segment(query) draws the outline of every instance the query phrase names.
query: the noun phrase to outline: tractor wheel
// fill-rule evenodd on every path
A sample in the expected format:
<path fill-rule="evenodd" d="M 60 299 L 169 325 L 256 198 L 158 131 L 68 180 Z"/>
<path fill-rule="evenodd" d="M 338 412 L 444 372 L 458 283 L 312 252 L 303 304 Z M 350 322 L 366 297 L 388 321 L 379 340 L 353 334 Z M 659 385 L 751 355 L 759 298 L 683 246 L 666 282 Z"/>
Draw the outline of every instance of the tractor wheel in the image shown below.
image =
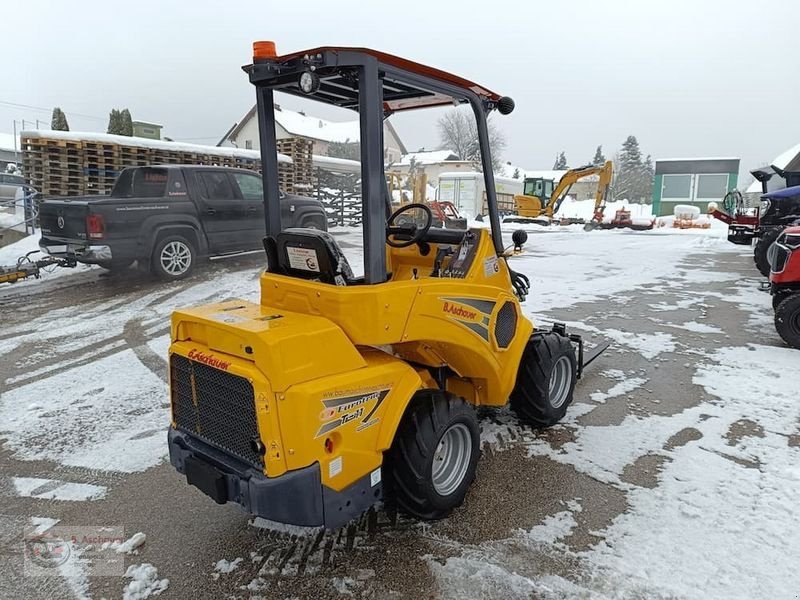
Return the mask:
<path fill-rule="evenodd" d="M 790 346 L 794 348 L 800 349 L 800 293 L 794 293 L 784 298 L 775 311 L 775 326 L 778 333 L 783 340 Z"/>
<path fill-rule="evenodd" d="M 424 390 L 416 394 L 406 411 L 387 456 L 388 476 L 387 492 L 392 496 L 401 510 L 421 519 L 437 519 L 445 517 L 456 507 L 462 504 L 468 489 L 474 479 L 480 447 L 478 422 L 474 409 L 461 398 L 436 390 Z"/>
<path fill-rule="evenodd" d="M 765 277 L 769 277 L 771 270 L 768 257 L 768 251 L 770 247 L 782 231 L 782 228 L 776 228 L 766 231 L 758 240 L 754 249 L 754 262 L 759 272 Z"/>
<path fill-rule="evenodd" d="M 523 353 L 518 370 L 516 385 L 511 394 L 511 407 L 522 421 L 534 427 L 548 427 L 562 419 L 572 399 L 577 377 L 577 363 L 574 350 L 568 338 L 554 332 L 540 333 L 532 337 Z"/>
<path fill-rule="evenodd" d="M 772 296 L 772 306 L 774 311 L 776 310 L 783 300 L 792 295 L 794 292 L 790 290 L 779 290 L 774 292 Z"/>

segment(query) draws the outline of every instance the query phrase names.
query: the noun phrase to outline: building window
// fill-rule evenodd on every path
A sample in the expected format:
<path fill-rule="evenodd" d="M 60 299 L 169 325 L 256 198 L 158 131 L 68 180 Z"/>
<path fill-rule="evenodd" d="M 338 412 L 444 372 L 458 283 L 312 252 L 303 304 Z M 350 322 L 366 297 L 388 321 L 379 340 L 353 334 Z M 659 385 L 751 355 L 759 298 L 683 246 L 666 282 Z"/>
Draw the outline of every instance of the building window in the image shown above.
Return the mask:
<path fill-rule="evenodd" d="M 691 183 L 692 175 L 663 175 L 662 199 L 668 199 L 690 200 L 691 195 Z"/>
<path fill-rule="evenodd" d="M 728 191 L 728 174 L 699 174 L 697 177 L 697 183 L 696 200 L 718 200 L 723 198 Z"/>
<path fill-rule="evenodd" d="M 252 149 L 253 147 L 252 140 L 245 140 L 245 149 Z"/>

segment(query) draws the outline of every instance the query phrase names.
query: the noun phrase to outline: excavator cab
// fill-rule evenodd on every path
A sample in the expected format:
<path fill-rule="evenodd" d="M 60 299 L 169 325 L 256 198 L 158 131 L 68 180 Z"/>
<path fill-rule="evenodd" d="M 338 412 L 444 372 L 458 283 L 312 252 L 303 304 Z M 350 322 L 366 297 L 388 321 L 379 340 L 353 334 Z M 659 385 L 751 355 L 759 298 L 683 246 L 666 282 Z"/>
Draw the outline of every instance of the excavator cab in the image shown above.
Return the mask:
<path fill-rule="evenodd" d="M 525 178 L 523 186 L 523 195 L 526 196 L 539 198 L 540 206 L 544 206 L 549 202 L 554 190 L 554 181 L 551 179 L 547 179 L 539 177 L 532 177 L 528 178 Z"/>
<path fill-rule="evenodd" d="M 170 353 L 171 424 L 168 437 L 171 463 L 189 482 L 219 503 L 237 503 L 256 516 L 294 525 L 339 527 L 382 499 L 421 519 L 441 518 L 462 502 L 475 476 L 480 444 L 476 407 L 511 405 L 523 421 L 538 427 L 550 426 L 564 417 L 583 365 L 592 360 L 583 356 L 582 340 L 558 325 L 549 331 L 536 330 L 521 307 L 528 291 L 528 278 L 509 268 L 501 233 L 488 139 L 487 116 L 493 111 L 511 113 L 513 101 L 461 77 L 378 51 L 360 48 L 322 47 L 278 56 L 272 42 L 255 42 L 253 63 L 244 68 L 256 92 L 264 189 L 266 268 L 260 277 L 260 302 L 235 300 L 180 310 L 173 314 Z M 358 112 L 360 123 L 362 245 L 347 257 L 336 235 L 311 229 L 281 229 L 274 94 L 279 92 Z M 463 104 L 475 120 L 487 193 L 489 228 L 443 229 L 432 227 L 431 207 L 413 202 L 393 210 L 386 183 L 382 137 L 384 119 L 399 111 Z"/>

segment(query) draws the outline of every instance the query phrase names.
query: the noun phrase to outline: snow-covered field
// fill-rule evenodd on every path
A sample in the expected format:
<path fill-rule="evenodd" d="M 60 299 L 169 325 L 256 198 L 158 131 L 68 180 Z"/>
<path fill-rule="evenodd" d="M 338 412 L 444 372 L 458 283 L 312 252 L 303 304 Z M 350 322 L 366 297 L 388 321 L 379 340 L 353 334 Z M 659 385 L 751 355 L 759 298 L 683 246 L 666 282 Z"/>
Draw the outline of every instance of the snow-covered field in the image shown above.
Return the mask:
<path fill-rule="evenodd" d="M 648 232 L 583 231 L 581 227 L 531 227 L 524 254 L 512 259 L 514 269 L 529 274 L 533 288 L 524 309 L 538 324 L 561 320 L 587 334 L 612 340 L 607 362 L 582 387 L 565 423 L 544 435 L 522 428 L 508 412 L 482 423 L 485 449 L 499 457 L 521 451 L 524 460 L 545 461 L 605 488 L 618 499 L 607 522 L 593 531 L 583 531 L 589 513 L 598 510 L 595 498 L 554 488 L 557 508 L 536 522 L 473 542 L 433 528 L 412 529 L 430 544 L 425 552 L 411 557 L 431 580 L 430 596 L 448 598 L 797 598 L 800 580 L 795 564 L 800 556 L 800 402 L 800 352 L 782 347 L 771 329 L 769 297 L 757 291 L 746 251 L 726 243 L 723 229 L 678 231 L 667 227 Z M 102 282 L 93 269 L 61 270 L 58 281 L 45 280 L 0 290 L 4 324 L 0 345 L 0 435 L 7 458 L 0 493 L 16 502 L 51 502 L 28 505 L 30 522 L 54 525 L 63 506 L 86 506 L 87 513 L 119 499 L 112 494 L 118 477 L 145 476 L 166 459 L 167 395 L 165 358 L 169 315 L 175 308 L 232 297 L 257 300 L 258 264 L 238 265 L 221 261 L 185 282 L 170 284 Z M 127 568 L 125 598 L 150 594 L 183 597 L 170 570 L 147 555 Z M 368 567 L 329 576 L 330 593 L 363 593 L 386 575 L 371 562 Z M 224 552 L 208 565 L 205 576 L 219 586 L 257 562 L 255 551 L 248 560 Z M 265 568 L 225 595 L 255 598 L 271 585 L 264 573 L 291 572 L 292 559 L 286 558 L 276 572 Z M 77 597 L 92 596 L 84 562 L 60 570 Z M 360 230 L 335 231 L 356 271 L 360 263 Z M 29 239 L 0 251 L 0 264 L 36 245 Z M 90 294 L 82 303 L 79 287 L 111 285 L 111 292 Z M 638 410 L 631 401 L 638 393 L 651 399 L 648 410 Z M 359 544 L 353 544 L 347 562 L 357 564 Z M 591 537 L 591 543 L 573 544 L 578 534 Z M 658 380 L 658 368 L 670 374 L 667 381 Z M 182 565 L 186 549 L 174 549 Z M 206 503 L 209 514 L 225 509 Z M 144 499 L 156 493 L 142 489 Z"/>

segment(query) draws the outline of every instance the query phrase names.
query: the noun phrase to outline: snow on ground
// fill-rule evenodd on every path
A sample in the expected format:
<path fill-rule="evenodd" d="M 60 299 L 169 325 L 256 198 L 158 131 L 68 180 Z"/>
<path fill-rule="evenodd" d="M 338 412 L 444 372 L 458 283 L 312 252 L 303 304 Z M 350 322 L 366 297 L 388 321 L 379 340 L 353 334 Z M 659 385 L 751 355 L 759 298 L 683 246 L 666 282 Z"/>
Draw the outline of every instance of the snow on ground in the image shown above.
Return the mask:
<path fill-rule="evenodd" d="M 125 586 L 123 593 L 123 600 L 142 600 L 151 596 L 157 596 L 167 589 L 169 584 L 169 579 L 158 579 L 158 571 L 154 566 L 148 563 L 144 563 L 139 565 L 130 565 L 126 571 L 125 577 L 133 580 Z"/>
<path fill-rule="evenodd" d="M 794 561 L 800 526 L 793 513 L 800 488 L 799 448 L 786 443 L 800 416 L 795 392 L 800 386 L 796 351 L 764 346 L 725 348 L 702 357 L 693 379 L 713 398 L 673 415 L 629 415 L 616 425 L 580 425 L 580 416 L 647 383 L 640 373 L 609 370 L 603 374 L 615 382 L 608 391 L 592 394 L 593 403 L 574 404 L 564 422 L 573 435 L 557 448 L 520 428 L 513 417 L 504 414 L 483 426 L 482 445 L 491 447 L 510 435 L 533 456 L 545 456 L 624 492 L 630 508 L 599 533 L 604 540 L 589 550 L 572 553 L 563 541 L 575 527 L 581 504 L 577 497 L 528 531 L 515 531 L 508 539 L 463 546 L 459 555 L 446 560 L 426 559 L 444 597 L 637 597 L 693 596 L 701 589 L 707 597 L 779 597 L 783 590 L 800 588 Z M 0 360 L 11 361 L 19 368 L 0 397 L 0 435 L 15 460 L 46 460 L 89 469 L 138 472 L 158 464 L 166 454 L 164 434 L 168 422 L 167 389 L 162 376 L 141 360 L 144 353 L 165 358 L 169 339 L 163 333 L 173 309 L 233 297 L 258 300 L 258 269 L 223 270 L 182 283 L 147 286 L 146 290 L 73 307 L 55 308 L 20 325 L 8 326 L 0 343 Z M 720 237 L 719 230 L 585 231 L 579 227 L 533 228 L 523 255 L 511 259 L 511 267 L 528 274 L 534 286 L 524 309 L 536 318 L 558 308 L 561 319 L 575 304 L 679 286 L 689 287 L 702 280 L 729 281 L 715 274 L 710 256 L 739 251 Z M 574 323 L 650 360 L 677 348 L 674 336 L 666 331 L 634 332 Z M 56 480 L 15 477 L 17 494 L 53 499 L 88 500 L 102 497 L 105 488 Z M 134 599 L 160 594 L 169 585 L 150 564 L 131 566 L 124 597 Z M 720 298 L 752 313 L 748 328 L 763 324 L 770 297 L 754 290 L 755 278 Z M 656 488 L 641 487 L 625 481 L 624 470 L 644 455 L 662 460 Z M 361 230 L 342 229 L 335 232 L 355 271 L 361 271 Z M 572 582 L 547 572 L 541 555 L 567 557 L 578 565 Z M 758 424 L 764 435 L 731 439 L 728 433 L 733 423 L 744 420 Z M 704 306 L 702 297 L 650 305 L 654 312 Z M 73 562 L 65 574 L 79 592 L 86 589 L 85 567 Z M 694 321 L 658 324 L 701 333 L 720 333 L 716 327 Z M 358 579 L 342 576 L 331 583 L 343 593 L 358 593 Z M 252 524 L 304 536 L 317 529 L 285 527 L 255 519 Z M 0 251 L 0 263 L 25 249 L 31 238 Z M 235 569 L 242 559 L 216 562 L 215 575 Z M 676 433 L 696 431 L 684 445 L 673 444 Z M 252 591 L 266 583 L 254 578 Z"/>
<path fill-rule="evenodd" d="M 128 472 L 141 471 L 158 463 L 166 453 L 164 438 L 169 418 L 164 406 L 167 399 L 166 385 L 143 365 L 130 349 L 54 375 L 37 379 L 32 382 L 5 392 L 0 399 L 0 434 L 6 439 L 5 447 L 11 450 L 16 458 L 27 460 L 54 460 L 66 465 L 95 469 Z M 32 399 L 39 399 L 41 404 L 31 404 Z"/>
<path fill-rule="evenodd" d="M 103 499 L 106 493 L 106 487 L 102 486 L 41 478 L 25 477 L 13 477 L 12 481 L 18 495 L 24 497 L 64 501 L 84 501 Z"/>
<path fill-rule="evenodd" d="M 554 450 L 547 442 L 525 436 L 531 454 L 547 456 L 625 491 L 629 508 L 600 533 L 602 541 L 587 551 L 572 552 L 540 535 L 538 553 L 560 553 L 580 565 L 569 581 L 535 568 L 537 553 L 521 551 L 513 539 L 464 548 L 461 555 L 442 563 L 428 560 L 444 597 L 457 598 L 487 589 L 486 597 L 525 597 L 534 593 L 543 598 L 656 598 L 697 597 L 699 589 L 707 598 L 793 598 L 800 587 L 800 575 L 796 568 L 800 522 L 796 517 L 796 500 L 800 491 L 800 447 L 791 443 L 800 415 L 796 392 L 800 387 L 797 352 L 791 349 L 753 345 L 724 348 L 707 355 L 697 367 L 693 382 L 704 387 L 714 398 L 672 416 L 627 416 L 619 426 L 574 426 L 575 439 Z M 642 456 L 660 456 L 664 462 L 655 488 L 637 486 L 620 480 L 623 469 Z M 566 532 L 571 517 L 560 512 L 541 523 L 546 532 L 559 522 Z M 751 435 L 732 436 L 735 425 L 749 422 Z M 685 443 L 674 442 L 676 434 L 690 432 Z"/>
<path fill-rule="evenodd" d="M 138 548 L 144 544 L 146 540 L 146 536 L 143 532 L 138 532 L 130 538 L 122 542 L 116 541 L 102 543 L 102 550 L 112 549 L 119 554 L 138 554 Z"/>

